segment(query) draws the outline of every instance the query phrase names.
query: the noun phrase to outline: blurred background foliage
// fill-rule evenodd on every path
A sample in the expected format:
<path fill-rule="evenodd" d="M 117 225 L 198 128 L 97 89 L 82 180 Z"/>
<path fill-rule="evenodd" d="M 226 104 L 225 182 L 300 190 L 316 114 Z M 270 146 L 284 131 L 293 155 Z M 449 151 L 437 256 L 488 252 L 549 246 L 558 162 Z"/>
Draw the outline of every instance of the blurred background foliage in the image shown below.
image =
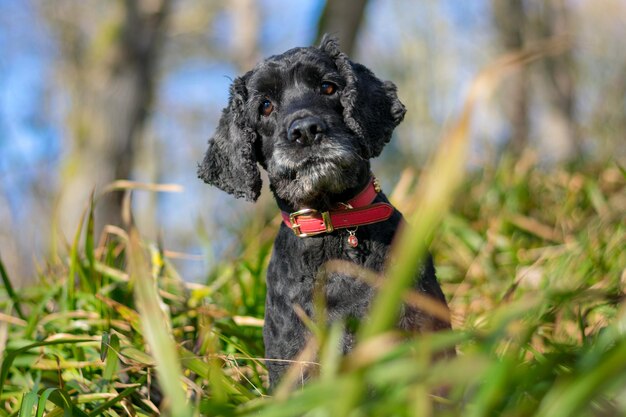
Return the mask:
<path fill-rule="evenodd" d="M 165 415 L 346 416 L 617 416 L 626 414 L 626 222 L 626 53 L 626 4 L 621 0 L 497 0 L 455 1 L 353 0 L 349 1 L 45 0 L 4 0 L 0 2 L 0 408 L 0 416 L 61 415 Z M 315 42 L 325 32 L 337 34 L 346 52 L 380 76 L 394 81 L 409 112 L 385 151 L 372 165 L 391 201 L 411 218 L 416 236 L 406 235 L 407 249 L 431 242 L 439 279 L 451 306 L 453 331 L 398 341 L 389 333 L 366 339 L 346 358 L 336 354 L 339 327 L 309 322 L 319 349 L 320 378 L 291 394 L 289 381 L 268 397 L 261 331 L 265 292 L 265 271 L 280 218 L 267 189 L 256 205 L 238 201 L 196 179 L 196 168 L 227 99 L 230 81 L 265 56 Z M 504 55 L 519 59 L 519 49 L 547 51 L 556 38 L 560 47 L 510 74 L 489 99 L 474 97 L 479 72 Z M 120 191 L 104 192 L 117 179 L 113 189 L 133 189 L 132 211 L 137 228 L 121 227 L 121 212 L 130 213 Z M 455 345 L 458 357 L 433 364 L 430 357 Z M 394 311 L 405 294 L 396 294 L 376 311 Z M 497 73 L 480 78 L 494 86 Z M 385 281 L 398 282 L 399 270 Z M 418 176 L 431 187 L 416 186 Z M 424 165 L 436 149 L 439 157 Z"/>
<path fill-rule="evenodd" d="M 323 32 L 335 33 L 348 54 L 399 86 L 399 95 L 408 108 L 407 118 L 374 168 L 388 189 L 397 182 L 402 168 L 418 169 L 436 145 L 448 120 L 459 112 L 461 100 L 476 72 L 496 57 L 556 36 L 570 38 L 572 48 L 526 67 L 510 77 L 494 99 L 482 105 L 474 119 L 467 169 L 472 172 L 493 168 L 505 152 L 515 158 L 531 148 L 540 167 L 549 171 L 565 164 L 623 159 L 626 151 L 626 58 L 621 41 L 626 38 L 626 4 L 620 0 L 591 1 L 479 0 L 468 2 L 426 0 L 422 2 L 367 0 L 340 2 L 309 0 L 295 2 L 238 0 L 203 2 L 192 0 L 3 0 L 0 5 L 0 252 L 14 280 L 23 281 L 33 276 L 35 259 L 62 254 L 94 186 L 98 194 L 115 179 L 182 184 L 185 192 L 172 194 L 136 193 L 133 210 L 142 233 L 151 239 L 161 238 L 168 249 L 195 255 L 177 261 L 187 280 L 203 280 L 213 258 L 221 256 L 238 241 L 232 236 L 237 225 L 261 210 L 203 185 L 194 174 L 227 97 L 229 81 L 252 66 L 258 59 L 297 46 L 314 44 Z M 121 192 L 103 195 L 96 208 L 96 231 L 106 224 L 120 224 Z M 262 210 L 273 210 L 266 191 Z"/>

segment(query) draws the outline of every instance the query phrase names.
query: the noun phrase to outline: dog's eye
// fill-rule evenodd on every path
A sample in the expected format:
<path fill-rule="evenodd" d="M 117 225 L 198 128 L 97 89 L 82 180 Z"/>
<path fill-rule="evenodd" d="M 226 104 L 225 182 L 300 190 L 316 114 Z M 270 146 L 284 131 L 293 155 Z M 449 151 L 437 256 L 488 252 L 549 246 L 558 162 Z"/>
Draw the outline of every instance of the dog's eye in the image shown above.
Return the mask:
<path fill-rule="evenodd" d="M 270 100 L 266 99 L 261 103 L 260 108 L 260 113 L 265 117 L 269 116 L 272 112 L 274 108 L 273 104 Z"/>
<path fill-rule="evenodd" d="M 325 81 L 321 83 L 320 88 L 320 92 L 324 95 L 330 95 L 334 94 L 337 88 L 337 86 L 331 82 Z"/>

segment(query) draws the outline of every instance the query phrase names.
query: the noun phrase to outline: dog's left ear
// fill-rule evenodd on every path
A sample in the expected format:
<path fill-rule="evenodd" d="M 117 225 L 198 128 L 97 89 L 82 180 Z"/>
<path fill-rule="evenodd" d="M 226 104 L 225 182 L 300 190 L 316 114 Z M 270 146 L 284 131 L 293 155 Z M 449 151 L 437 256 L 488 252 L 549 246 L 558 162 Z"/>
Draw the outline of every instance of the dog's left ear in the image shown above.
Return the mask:
<path fill-rule="evenodd" d="M 244 84 L 250 73 L 244 76 L 236 78 L 230 88 L 229 105 L 224 109 L 214 136 L 209 142 L 208 149 L 202 162 L 198 167 L 198 176 L 206 182 L 219 188 L 239 198 L 243 198 L 249 201 L 256 201 L 260 194 L 262 183 L 255 153 L 255 144 L 256 134 L 253 129 L 246 124 L 246 117 L 244 108 L 247 97 L 247 90 Z"/>
<path fill-rule="evenodd" d="M 319 48 L 333 58 L 340 73 L 346 81 L 346 86 L 341 92 L 341 102 L 344 108 L 344 119 L 349 128 L 362 139 L 370 158 L 378 156 L 386 144 L 390 141 L 393 130 L 403 119 L 407 109 L 398 98 L 396 85 L 389 81 L 384 82 L 379 79 L 367 68 L 360 64 L 350 61 L 346 54 L 340 51 L 337 42 L 334 38 L 324 35 Z"/>

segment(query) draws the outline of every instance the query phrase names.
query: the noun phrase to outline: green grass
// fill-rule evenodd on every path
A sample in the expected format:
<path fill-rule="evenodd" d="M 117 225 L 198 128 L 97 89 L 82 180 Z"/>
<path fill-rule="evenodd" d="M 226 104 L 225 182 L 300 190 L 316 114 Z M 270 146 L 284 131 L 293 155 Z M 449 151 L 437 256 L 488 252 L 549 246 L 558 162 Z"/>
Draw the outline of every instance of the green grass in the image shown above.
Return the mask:
<path fill-rule="evenodd" d="M 311 322 L 320 351 L 320 377 L 295 392 L 284 386 L 273 396 L 267 396 L 261 329 L 257 319 L 262 318 L 265 273 L 277 218 L 251 221 L 236 253 L 212 268 L 204 285 L 183 283 L 160 247 L 141 240 L 133 227 L 128 234 L 110 235 L 105 247 L 94 248 L 90 212 L 65 261 L 50 264 L 40 272 L 37 285 L 15 290 L 0 265 L 4 285 L 0 290 L 0 350 L 4 351 L 0 373 L 0 415 L 153 415 L 159 407 L 169 415 L 342 416 L 593 416 L 626 415 L 626 272 L 626 184 L 625 176 L 615 164 L 544 171 L 536 167 L 530 153 L 518 160 L 504 159 L 497 169 L 478 172 L 467 178 L 448 215 L 443 215 L 432 245 L 440 279 L 452 310 L 454 332 L 421 336 L 401 343 L 389 337 L 388 326 L 383 325 L 345 358 L 334 353 L 339 329 Z M 460 355 L 449 361 L 431 362 L 434 354 L 456 344 Z M 447 398 L 437 397 L 444 386 Z"/>
<path fill-rule="evenodd" d="M 626 415 L 626 222 L 626 172 L 614 163 L 541 170 L 530 151 L 516 159 L 504 157 L 496 168 L 465 175 L 467 140 L 472 111 L 479 97 L 489 93 L 504 73 L 549 52 L 548 46 L 504 57 L 476 77 L 461 115 L 418 180 L 407 170 L 398 190 L 390 194 L 394 204 L 404 212 L 411 226 L 403 229 L 384 280 L 372 305 L 372 318 L 359 326 L 357 347 L 347 356 L 339 355 L 340 324 L 326 325 L 322 298 L 317 299 L 314 317 L 302 317 L 313 335 L 274 393 L 268 396 L 261 327 L 265 292 L 264 278 L 279 217 L 273 208 L 244 222 L 237 250 L 211 267 L 204 284 L 187 284 L 173 267 L 164 248 L 142 239 L 134 225 L 112 230 L 102 247 L 95 246 L 93 202 L 88 205 L 64 260 L 53 256 L 39 273 L 37 284 L 15 291 L 0 260 L 0 322 L 0 416 L 119 415 L 296 416 L 324 417 L 391 416 L 527 416 L 550 417 Z M 453 331 L 420 335 L 410 339 L 397 337 L 392 327 L 403 299 L 430 308 L 406 289 L 427 247 L 434 253 L 439 277 L 451 307 Z M 115 189 L 166 191 L 172 187 L 116 182 Z M 297 383 L 303 366 L 320 372 L 302 389 Z M 355 279 L 377 279 L 371 272 L 353 268 Z M 434 360 L 455 346 L 459 354 L 455 358 Z M 131 219 L 127 198 L 123 217 Z M 346 267 L 335 262 L 323 270 Z"/>

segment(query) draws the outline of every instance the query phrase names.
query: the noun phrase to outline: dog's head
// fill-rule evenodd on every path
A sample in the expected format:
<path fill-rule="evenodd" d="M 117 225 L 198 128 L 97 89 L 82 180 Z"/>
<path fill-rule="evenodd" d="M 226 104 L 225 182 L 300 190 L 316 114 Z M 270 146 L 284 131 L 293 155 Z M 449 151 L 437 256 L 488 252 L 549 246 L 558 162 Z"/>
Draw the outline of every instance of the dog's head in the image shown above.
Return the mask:
<path fill-rule="evenodd" d="M 319 47 L 296 48 L 261 62 L 253 70 L 234 80 L 231 86 L 229 104 L 224 110 L 218 127 L 198 171 L 199 178 L 236 196 L 255 202 L 261 192 L 261 182 L 258 163 L 267 170 L 271 188 L 276 196 L 296 208 L 315 207 L 319 201 L 357 186 L 369 175 L 369 159 L 378 156 L 391 137 L 392 131 L 403 119 L 406 107 L 398 100 L 394 83 L 381 81 L 367 68 L 351 61 L 339 49 L 334 39 L 325 36 Z"/>

